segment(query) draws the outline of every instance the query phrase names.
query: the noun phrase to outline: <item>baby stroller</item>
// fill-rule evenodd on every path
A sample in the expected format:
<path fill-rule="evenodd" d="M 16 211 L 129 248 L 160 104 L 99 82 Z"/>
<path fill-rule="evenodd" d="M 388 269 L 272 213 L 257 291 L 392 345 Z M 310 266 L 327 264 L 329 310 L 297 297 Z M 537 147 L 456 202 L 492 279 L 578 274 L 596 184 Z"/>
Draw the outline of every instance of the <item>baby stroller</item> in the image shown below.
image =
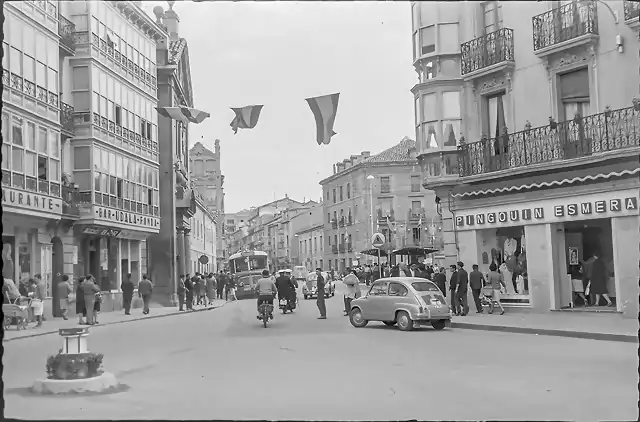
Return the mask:
<path fill-rule="evenodd" d="M 493 302 L 493 288 L 490 286 L 484 286 L 482 290 L 480 297 L 480 299 L 482 306 L 487 306 L 491 307 L 491 306 Z"/>
<path fill-rule="evenodd" d="M 4 313 L 3 326 L 5 332 L 12 325 L 16 325 L 18 330 L 24 330 L 28 328 L 29 318 L 29 308 L 31 305 L 31 299 L 25 304 L 20 303 L 20 298 L 16 298 L 13 302 L 9 300 L 10 303 L 6 303 L 2 305 L 3 315 Z"/>

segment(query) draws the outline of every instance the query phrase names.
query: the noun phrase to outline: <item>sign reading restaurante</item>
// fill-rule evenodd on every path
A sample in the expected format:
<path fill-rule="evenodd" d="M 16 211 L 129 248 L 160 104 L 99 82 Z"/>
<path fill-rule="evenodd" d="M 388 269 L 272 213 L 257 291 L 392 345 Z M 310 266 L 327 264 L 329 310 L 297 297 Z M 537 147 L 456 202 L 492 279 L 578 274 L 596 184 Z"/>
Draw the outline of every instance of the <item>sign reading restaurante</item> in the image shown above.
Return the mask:
<path fill-rule="evenodd" d="M 160 225 L 159 218 L 156 217 L 143 215 L 126 211 L 117 210 L 98 206 L 94 207 L 95 219 L 98 220 L 114 222 L 122 224 L 136 226 L 149 229 L 159 229 Z"/>
<path fill-rule="evenodd" d="M 56 213 L 61 213 L 61 199 L 30 192 L 3 187 L 2 190 L 2 203 L 5 208 L 5 211 L 10 211 L 12 207 L 19 208 L 23 210 L 39 212 Z"/>
<path fill-rule="evenodd" d="M 487 225 L 507 225 L 548 223 L 562 221 L 573 218 L 582 219 L 611 217 L 621 214 L 638 213 L 638 196 L 626 196 L 607 198 L 597 198 L 594 194 L 589 197 L 565 198 L 554 200 L 537 201 L 543 206 L 534 206 L 510 207 L 501 211 L 499 206 L 485 212 L 466 213 L 462 211 L 455 218 L 455 223 L 457 228 L 480 228 Z"/>

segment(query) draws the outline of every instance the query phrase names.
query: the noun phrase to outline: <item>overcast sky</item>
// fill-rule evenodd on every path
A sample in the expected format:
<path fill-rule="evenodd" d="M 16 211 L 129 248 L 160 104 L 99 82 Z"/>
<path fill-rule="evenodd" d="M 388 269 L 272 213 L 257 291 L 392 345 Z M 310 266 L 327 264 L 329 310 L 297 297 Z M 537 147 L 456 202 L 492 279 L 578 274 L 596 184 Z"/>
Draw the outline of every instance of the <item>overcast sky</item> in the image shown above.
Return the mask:
<path fill-rule="evenodd" d="M 188 40 L 195 107 L 211 113 L 211 118 L 199 125 L 191 125 L 190 146 L 200 141 L 212 150 L 215 138 L 221 139 L 222 169 L 225 179 L 225 211 L 229 213 L 271 201 L 286 194 L 297 200 L 321 198 L 320 180 L 331 174 L 333 164 L 367 149 L 375 154 L 398 143 L 405 135 L 414 138 L 413 97 L 409 90 L 418 80 L 412 65 L 410 2 L 221 2 L 205 3 L 177 2 L 174 9 L 180 16 L 180 36 Z M 317 146 L 314 118 L 305 98 L 336 93 L 341 93 L 334 129 L 337 133 L 329 145 Z M 253 129 L 239 130 L 235 136 L 229 125 L 234 116 L 229 107 L 241 107 L 254 104 L 264 104 L 258 125 Z M 150 2 L 144 5 L 148 11 L 160 3 L 167 10 L 167 2 Z"/>

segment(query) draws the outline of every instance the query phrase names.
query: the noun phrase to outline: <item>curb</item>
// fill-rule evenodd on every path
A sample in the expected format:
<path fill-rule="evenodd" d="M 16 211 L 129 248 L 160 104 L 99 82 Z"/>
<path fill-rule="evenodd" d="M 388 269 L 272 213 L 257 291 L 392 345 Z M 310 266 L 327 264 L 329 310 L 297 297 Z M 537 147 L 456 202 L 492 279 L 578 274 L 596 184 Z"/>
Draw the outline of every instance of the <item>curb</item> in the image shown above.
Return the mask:
<path fill-rule="evenodd" d="M 550 329 L 532 328 L 516 327 L 466 323 L 456 322 L 452 322 L 450 327 L 455 328 L 472 330 L 491 331 L 504 332 L 522 334 L 529 334 L 575 338 L 631 343 L 638 343 L 638 336 L 619 334 L 604 333 L 584 332 Z"/>
<path fill-rule="evenodd" d="M 92 328 L 98 328 L 104 326 L 141 321 L 172 316 L 179 315 L 184 315 L 213 310 L 218 309 L 225 306 L 227 302 L 225 302 L 218 306 L 208 308 L 193 310 L 192 312 L 178 311 L 160 315 L 145 316 L 145 317 L 129 319 L 125 320 L 102 323 L 92 326 Z M 30 334 L 9 339 L 3 339 L 2 342 L 3 343 L 36 337 L 54 334 L 58 334 L 58 330 L 53 331 L 44 331 Z"/>

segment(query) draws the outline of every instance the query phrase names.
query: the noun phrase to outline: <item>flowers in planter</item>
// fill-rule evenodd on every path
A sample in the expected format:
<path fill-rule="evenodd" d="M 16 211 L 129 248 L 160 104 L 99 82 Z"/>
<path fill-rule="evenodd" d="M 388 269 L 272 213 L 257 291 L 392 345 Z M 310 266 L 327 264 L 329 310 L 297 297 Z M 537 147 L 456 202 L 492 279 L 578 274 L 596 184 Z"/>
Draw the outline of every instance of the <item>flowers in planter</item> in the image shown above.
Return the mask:
<path fill-rule="evenodd" d="M 51 355 L 47 358 L 46 369 L 48 379 L 65 380 L 93 378 L 102 374 L 102 364 L 104 355 L 99 353 L 63 354 L 61 349 L 56 356 Z"/>

